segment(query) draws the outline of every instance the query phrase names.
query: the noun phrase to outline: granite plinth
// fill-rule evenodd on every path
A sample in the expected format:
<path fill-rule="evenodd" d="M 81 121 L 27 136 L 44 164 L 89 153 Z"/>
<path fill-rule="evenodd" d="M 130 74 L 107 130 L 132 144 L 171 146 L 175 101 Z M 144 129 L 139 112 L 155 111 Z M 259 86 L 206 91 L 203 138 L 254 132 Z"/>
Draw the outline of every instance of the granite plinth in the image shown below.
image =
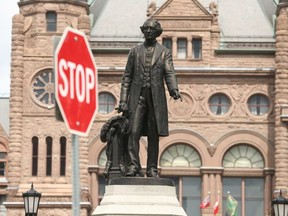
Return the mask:
<path fill-rule="evenodd" d="M 154 216 L 159 215 L 164 216 L 186 216 L 185 212 L 179 203 L 176 194 L 176 190 L 173 181 L 169 179 L 155 178 L 131 178 L 123 177 L 121 178 L 117 178 L 110 180 L 108 185 L 106 187 L 104 196 L 99 206 L 97 206 L 92 215 L 95 216 L 137 216 L 141 215 L 150 216 Z"/>

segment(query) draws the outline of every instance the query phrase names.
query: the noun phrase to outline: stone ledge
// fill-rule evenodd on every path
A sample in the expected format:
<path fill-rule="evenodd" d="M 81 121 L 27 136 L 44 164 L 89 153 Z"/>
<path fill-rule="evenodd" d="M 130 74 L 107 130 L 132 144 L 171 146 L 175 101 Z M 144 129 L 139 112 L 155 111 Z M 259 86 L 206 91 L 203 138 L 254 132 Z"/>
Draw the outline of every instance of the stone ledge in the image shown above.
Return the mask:
<path fill-rule="evenodd" d="M 134 177 L 120 177 L 118 178 L 114 178 L 109 181 L 108 185 L 159 185 L 174 186 L 174 182 L 170 179 L 164 178 L 152 178 Z"/>

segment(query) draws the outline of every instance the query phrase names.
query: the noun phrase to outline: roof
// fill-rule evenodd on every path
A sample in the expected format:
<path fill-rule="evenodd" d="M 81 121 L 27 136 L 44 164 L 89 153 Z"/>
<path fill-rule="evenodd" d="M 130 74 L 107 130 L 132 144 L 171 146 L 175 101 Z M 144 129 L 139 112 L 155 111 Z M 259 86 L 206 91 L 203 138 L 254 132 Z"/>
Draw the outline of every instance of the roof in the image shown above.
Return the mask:
<path fill-rule="evenodd" d="M 269 18 L 264 7 L 259 0 L 241 0 L 241 2 L 238 0 L 218 0 L 219 22 L 219 26 L 221 30 L 221 37 L 226 38 L 238 38 L 242 41 L 245 37 L 245 40 L 251 40 L 255 41 L 256 37 L 259 40 L 274 38 L 274 31 L 273 24 Z M 274 12 L 274 14 L 276 10 L 276 6 Z"/>
<path fill-rule="evenodd" d="M 270 41 L 274 38 L 273 16 L 276 11 L 276 6 L 274 2 L 270 0 L 217 0 L 213 0 L 218 2 L 218 21 L 221 32 L 221 37 L 228 40 L 253 41 Z M 104 41 L 141 41 L 143 38 L 142 34 L 139 28 L 145 20 L 147 7 L 151 0 L 95 0 L 91 5 L 90 10 L 94 17 L 92 30 L 91 31 L 91 40 Z M 211 0 L 197 0 L 208 11 Z M 157 9 L 164 4 L 167 0 L 156 0 Z"/>
<path fill-rule="evenodd" d="M 104 40 L 115 41 L 113 40 L 122 41 L 141 41 L 143 37 L 141 31 L 139 27 L 144 23 L 147 18 L 146 13 L 147 8 L 150 1 L 146 0 L 95 0 L 94 4 L 90 6 L 90 10 L 94 17 L 93 27 L 91 31 L 91 37 L 101 41 L 101 40 L 106 41 Z M 166 0 L 156 0 L 157 7 L 161 6 Z"/>

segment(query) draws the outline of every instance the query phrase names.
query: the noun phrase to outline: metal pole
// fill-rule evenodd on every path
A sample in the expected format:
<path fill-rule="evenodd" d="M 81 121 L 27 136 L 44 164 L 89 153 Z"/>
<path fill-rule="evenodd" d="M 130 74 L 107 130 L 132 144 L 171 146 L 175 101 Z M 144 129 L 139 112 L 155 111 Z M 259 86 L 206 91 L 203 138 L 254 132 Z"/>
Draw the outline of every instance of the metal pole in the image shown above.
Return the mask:
<path fill-rule="evenodd" d="M 74 134 L 72 134 L 72 177 L 73 193 L 72 198 L 73 204 L 72 202 L 73 212 L 73 216 L 80 216 L 80 192 L 79 167 L 79 145 L 78 136 Z"/>

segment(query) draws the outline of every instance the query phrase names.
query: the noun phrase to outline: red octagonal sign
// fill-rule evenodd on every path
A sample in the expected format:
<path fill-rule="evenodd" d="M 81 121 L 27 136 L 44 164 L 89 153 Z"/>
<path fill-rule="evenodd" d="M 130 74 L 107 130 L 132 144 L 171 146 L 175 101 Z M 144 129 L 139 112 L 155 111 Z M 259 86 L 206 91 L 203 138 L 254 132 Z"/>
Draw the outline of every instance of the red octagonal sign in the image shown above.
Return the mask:
<path fill-rule="evenodd" d="M 97 110 L 97 71 L 93 56 L 90 49 L 85 35 L 83 32 L 67 27 L 64 32 L 56 49 L 55 54 L 55 85 L 56 99 L 65 122 L 70 132 L 74 134 L 87 136 L 90 129 L 93 123 Z"/>

